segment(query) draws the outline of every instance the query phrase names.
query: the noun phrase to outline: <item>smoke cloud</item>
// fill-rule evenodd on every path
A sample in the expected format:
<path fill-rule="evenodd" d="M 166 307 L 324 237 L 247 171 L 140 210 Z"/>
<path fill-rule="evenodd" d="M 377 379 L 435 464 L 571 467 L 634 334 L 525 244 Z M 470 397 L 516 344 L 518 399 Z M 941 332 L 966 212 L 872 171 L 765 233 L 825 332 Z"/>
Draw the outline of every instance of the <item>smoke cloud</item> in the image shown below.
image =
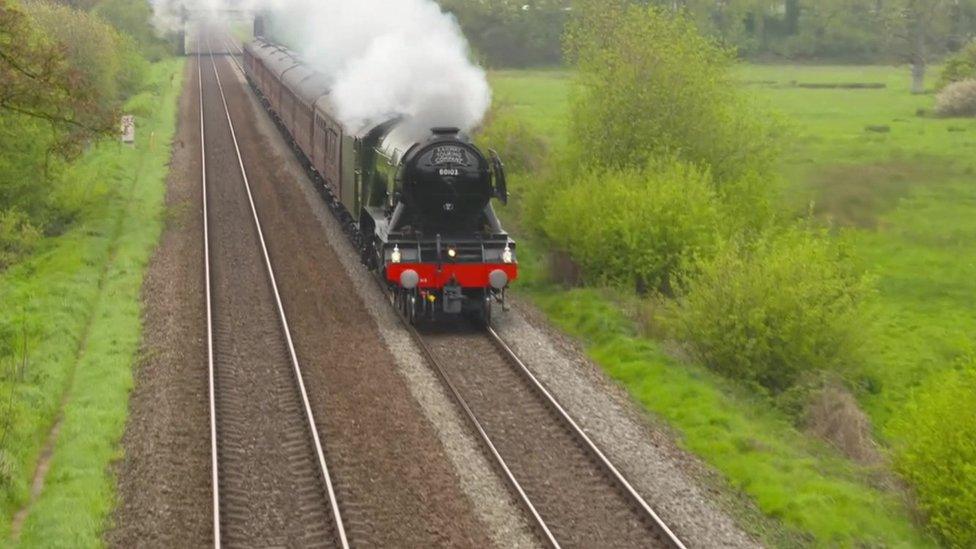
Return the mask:
<path fill-rule="evenodd" d="M 331 100 L 335 111 L 349 132 L 360 133 L 392 117 L 403 116 L 424 127 L 453 126 L 469 132 L 481 122 L 491 102 L 491 93 L 484 70 L 471 61 L 469 47 L 455 18 L 443 12 L 433 0 L 253 0 L 235 4 L 231 8 L 267 12 L 271 17 L 269 29 L 332 81 Z M 220 9 L 219 0 L 199 0 L 199 9 Z M 156 10 L 159 19 L 173 11 L 161 0 Z"/>

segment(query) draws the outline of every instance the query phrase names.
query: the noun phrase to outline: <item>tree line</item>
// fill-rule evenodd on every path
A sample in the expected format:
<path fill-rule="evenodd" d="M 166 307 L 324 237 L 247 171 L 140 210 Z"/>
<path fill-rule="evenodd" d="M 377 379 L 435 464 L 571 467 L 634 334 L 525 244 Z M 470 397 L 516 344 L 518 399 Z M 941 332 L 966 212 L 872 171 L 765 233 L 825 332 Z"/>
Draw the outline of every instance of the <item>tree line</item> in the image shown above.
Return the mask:
<path fill-rule="evenodd" d="M 960 49 L 976 35 L 976 0 L 631 0 L 630 4 L 655 6 L 671 12 L 684 12 L 702 32 L 735 49 L 740 56 L 753 59 L 774 58 L 793 60 L 908 63 L 913 66 L 915 92 L 924 91 L 926 71 L 930 63 Z M 554 65 L 562 62 L 564 28 L 574 12 L 580 9 L 578 0 L 440 0 L 442 7 L 456 15 L 475 51 L 492 67 Z"/>
<path fill-rule="evenodd" d="M 151 8 L 145 0 L 85 0 L 63 2 L 0 0 L 0 271 L 26 253 L 44 235 L 55 234 L 68 225 L 82 206 L 75 193 L 67 193 L 59 177 L 61 169 L 94 141 L 117 131 L 119 110 L 123 100 L 138 91 L 150 61 L 166 56 L 168 46 L 156 37 L 150 25 Z"/>

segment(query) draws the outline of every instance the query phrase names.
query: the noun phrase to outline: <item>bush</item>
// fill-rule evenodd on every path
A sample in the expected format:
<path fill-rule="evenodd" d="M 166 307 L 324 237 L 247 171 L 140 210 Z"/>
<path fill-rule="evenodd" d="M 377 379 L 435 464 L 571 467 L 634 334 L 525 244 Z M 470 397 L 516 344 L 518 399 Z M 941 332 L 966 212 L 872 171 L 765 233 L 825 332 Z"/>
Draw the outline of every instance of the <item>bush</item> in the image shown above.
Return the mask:
<path fill-rule="evenodd" d="M 114 106 L 118 101 L 137 89 L 148 66 L 147 61 L 139 55 L 135 42 L 129 37 L 120 33 L 98 16 L 62 5 L 35 2 L 27 4 L 29 14 L 37 26 L 52 41 L 61 44 L 71 66 L 82 73 L 93 83 L 98 95 L 97 101 L 102 104 Z"/>
<path fill-rule="evenodd" d="M 957 117 L 964 116 L 976 116 L 976 78 L 974 78 L 950 84 L 937 95 L 936 104 L 936 111 L 941 116 Z"/>
<path fill-rule="evenodd" d="M 864 301 L 869 291 L 866 279 L 852 268 L 842 247 L 825 235 L 794 227 L 779 234 L 767 234 L 752 244 L 728 243 L 711 259 L 703 262 L 700 275 L 693 278 L 670 310 L 673 336 L 684 343 L 695 358 L 724 375 L 763 387 L 775 393 L 788 389 L 806 372 L 838 371 L 862 361 L 861 341 L 865 331 Z"/>
<path fill-rule="evenodd" d="M 581 268 L 584 276 L 590 282 L 636 284 L 640 287 L 668 292 L 690 272 L 695 259 L 708 253 L 714 247 L 720 218 L 708 173 L 676 160 L 654 161 L 642 170 L 631 169 L 589 172 L 568 184 L 565 189 L 541 188 L 550 198 L 542 224 L 546 236 L 557 248 L 570 252 Z"/>
<path fill-rule="evenodd" d="M 937 89 L 941 90 L 954 83 L 969 79 L 976 78 L 976 39 L 967 45 L 964 49 L 947 59 L 946 63 L 943 69 Z"/>
<path fill-rule="evenodd" d="M 495 106 L 487 117 L 477 141 L 483 149 L 494 149 L 498 152 L 505 164 L 508 173 L 525 174 L 537 172 L 543 167 L 548 153 L 548 143 L 521 118 L 511 112 L 508 108 Z"/>
<path fill-rule="evenodd" d="M 930 527 L 948 547 L 976 547 L 976 361 L 971 361 L 960 369 L 946 373 L 929 383 L 914 400 L 900 419 L 894 420 L 894 430 L 904 441 L 895 458 L 896 469 L 914 486 L 920 508 L 927 514 Z"/>
<path fill-rule="evenodd" d="M 0 271 L 4 270 L 20 258 L 30 252 L 40 239 L 41 234 L 29 221 L 26 216 L 14 210 L 0 211 Z"/>
<path fill-rule="evenodd" d="M 132 49 L 126 51 L 131 55 L 141 55 L 153 62 L 163 59 L 167 54 L 167 45 L 165 41 L 158 38 L 152 26 L 153 11 L 151 3 L 144 0 L 99 0 L 93 11 L 101 18 L 115 27 L 121 34 L 125 35 L 133 40 Z"/>
<path fill-rule="evenodd" d="M 718 184 L 739 180 L 748 174 L 768 175 L 778 148 L 768 116 L 758 112 L 731 74 L 734 53 L 700 34 L 692 20 L 668 9 L 594 0 L 582 3 L 568 34 L 568 48 L 578 67 L 571 108 L 570 141 L 580 165 L 613 168 L 642 168 L 651 157 L 672 156 L 710 170 Z"/>

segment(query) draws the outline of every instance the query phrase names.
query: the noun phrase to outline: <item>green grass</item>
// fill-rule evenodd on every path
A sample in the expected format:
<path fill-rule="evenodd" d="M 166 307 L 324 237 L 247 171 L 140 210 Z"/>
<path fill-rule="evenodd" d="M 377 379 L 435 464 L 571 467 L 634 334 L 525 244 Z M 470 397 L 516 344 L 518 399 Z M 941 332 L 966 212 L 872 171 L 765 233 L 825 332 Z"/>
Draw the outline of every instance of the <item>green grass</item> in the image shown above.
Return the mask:
<path fill-rule="evenodd" d="M 911 96 L 907 68 L 749 66 L 737 67 L 737 77 L 755 99 L 781 115 L 788 128 L 781 168 L 782 212 L 801 216 L 810 210 L 854 243 L 859 260 L 877 279 L 876 327 L 870 364 L 851 374 L 860 389 L 857 395 L 883 445 L 897 446 L 899 442 L 888 426 L 926 381 L 958 364 L 960 358 L 976 355 L 972 338 L 976 324 L 976 187 L 971 183 L 976 169 L 976 120 L 932 119 L 933 96 Z M 933 542 L 913 523 L 905 495 L 880 479 L 891 472 L 885 466 L 873 471 L 856 465 L 793 427 L 789 418 L 761 399 L 702 368 L 676 363 L 654 341 L 641 337 L 625 305 L 629 299 L 613 291 L 557 290 L 542 281 L 541 267 L 529 261 L 522 289 L 560 326 L 586 343 L 589 353 L 640 402 L 675 428 L 682 443 L 722 473 L 731 485 L 749 495 L 762 512 L 779 520 L 789 531 L 811 538 L 818 545 L 925 545 Z M 497 99 L 524 113 L 525 119 L 556 145 L 566 142 L 569 79 L 566 72 L 510 72 L 491 73 Z M 797 83 L 882 83 L 886 88 L 870 90 L 801 88 Z M 532 242 L 523 243 L 523 259 L 531 255 Z M 887 132 L 869 131 L 869 127 L 885 127 Z"/>
<path fill-rule="evenodd" d="M 61 422 L 43 492 L 31 507 L 18 542 L 23 546 L 98 547 L 114 503 L 114 482 L 109 465 L 120 454 L 118 445 L 125 423 L 131 374 L 141 335 L 140 291 L 144 270 L 162 227 L 162 212 L 170 142 L 175 129 L 182 60 L 168 60 L 153 66 L 149 90 L 132 102 L 155 104 L 151 117 L 138 121 L 139 145 L 132 149 L 113 142 L 100 143 L 67 171 L 78 187 L 99 197 L 70 231 L 43 244 L 41 252 L 0 276 L 0 297 L 5 305 L 0 320 L 10 333 L 27 336 L 28 364 L 23 376 L 12 375 L 11 366 L 23 360 L 21 345 L 1 360 L 6 375 L 0 378 L 0 395 L 13 394 L 12 424 L 4 445 L 9 465 L 6 483 L 0 486 L 0 545 L 11 545 L 11 515 L 30 501 L 29 485 L 50 429 L 59 418 Z"/>
<path fill-rule="evenodd" d="M 570 74 L 565 71 L 553 70 L 518 71 L 514 70 L 492 71 L 489 75 L 496 103 L 511 109 L 529 123 L 553 145 L 559 145 L 565 143 L 570 83 Z"/>

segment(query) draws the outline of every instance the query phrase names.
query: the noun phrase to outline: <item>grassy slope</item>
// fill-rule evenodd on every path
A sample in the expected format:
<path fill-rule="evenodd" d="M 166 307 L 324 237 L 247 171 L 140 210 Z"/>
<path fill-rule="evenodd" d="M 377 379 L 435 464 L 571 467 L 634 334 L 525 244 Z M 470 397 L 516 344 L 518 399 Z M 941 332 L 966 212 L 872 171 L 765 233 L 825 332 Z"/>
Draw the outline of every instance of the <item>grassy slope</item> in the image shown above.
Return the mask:
<path fill-rule="evenodd" d="M 55 443 L 44 490 L 31 509 L 19 541 L 23 546 L 97 546 L 114 502 L 114 484 L 109 467 L 118 454 L 118 444 L 124 425 L 133 364 L 141 333 L 139 294 L 144 271 L 160 230 L 170 139 L 174 133 L 182 60 L 171 60 L 154 65 L 151 83 L 157 91 L 135 98 L 130 105 L 152 105 L 151 118 L 139 118 L 139 145 L 133 149 L 110 143 L 101 143 L 69 170 L 79 187 L 107 188 L 105 197 L 92 206 L 73 230 L 45 244 L 44 251 L 0 277 L 0 291 L 7 323 L 28 327 L 30 365 L 23 382 L 17 385 L 15 424 L 7 443 L 13 454 L 11 484 L 0 491 L 0 546 L 9 543 L 10 515 L 29 500 L 29 482 L 51 427 L 60 416 L 60 432 Z"/>
<path fill-rule="evenodd" d="M 961 258 L 974 257 L 976 222 L 971 214 L 976 189 L 964 182 L 976 165 L 967 152 L 976 142 L 976 123 L 917 117 L 917 110 L 931 108 L 932 98 L 908 95 L 906 71 L 883 67 L 800 67 L 742 66 L 740 76 L 759 99 L 785 114 L 797 134 L 783 161 L 785 207 L 803 211 L 812 203 L 818 214 L 840 226 L 857 243 L 862 261 L 877 275 L 880 292 L 877 360 L 857 375 L 865 389 L 859 396 L 883 440 L 889 418 L 907 402 L 913 389 L 931 375 L 952 366 L 954 358 L 973 351 L 968 336 L 976 327 L 972 298 L 976 293 L 976 263 Z M 748 493 L 765 513 L 781 519 L 788 528 L 813 537 L 821 544 L 875 542 L 887 545 L 930 543 L 911 523 L 900 496 L 876 488 L 879 473 L 853 465 L 822 444 L 796 431 L 785 417 L 704 369 L 676 364 L 653 342 L 641 339 L 619 296 L 591 290 L 556 291 L 530 275 L 524 288 L 566 330 L 586 341 L 591 354 L 649 410 L 668 420 L 682 436 L 684 444 L 722 472 L 733 485 Z M 496 97 L 524 114 L 526 119 L 558 143 L 565 139 L 567 81 L 564 73 L 501 72 L 492 74 Z M 888 84 L 884 90 L 811 90 L 790 86 L 792 82 L 875 82 Z M 888 126 L 889 133 L 867 132 L 867 126 Z"/>

